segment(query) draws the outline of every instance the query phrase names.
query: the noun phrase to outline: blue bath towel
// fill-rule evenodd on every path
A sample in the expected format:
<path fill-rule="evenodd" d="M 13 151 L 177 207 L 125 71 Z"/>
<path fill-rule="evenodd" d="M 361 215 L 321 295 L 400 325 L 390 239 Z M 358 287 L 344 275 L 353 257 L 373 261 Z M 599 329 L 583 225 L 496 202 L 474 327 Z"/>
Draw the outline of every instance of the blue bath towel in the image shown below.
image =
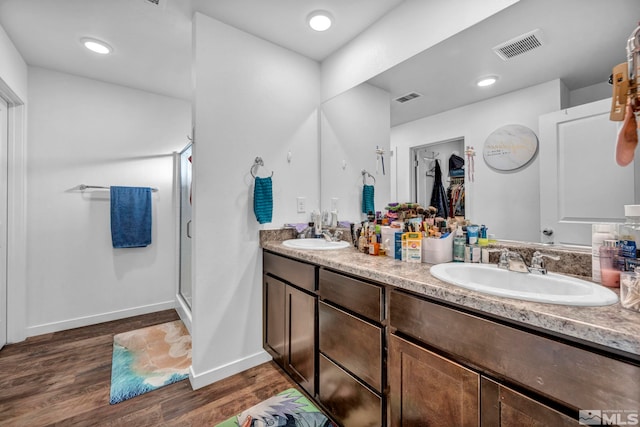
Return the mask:
<path fill-rule="evenodd" d="M 111 227 L 112 243 L 114 248 L 124 248 L 143 247 L 148 246 L 151 242 L 151 227 L 152 221 L 151 198 L 151 189 L 147 187 L 128 187 L 110 186 L 111 208 Z"/>
<path fill-rule="evenodd" d="M 256 176 L 254 187 L 254 211 L 256 218 L 260 224 L 269 223 L 272 221 L 273 200 L 272 193 L 272 182 L 271 177 L 261 178 Z"/>
<path fill-rule="evenodd" d="M 362 202 L 362 213 L 366 214 L 370 212 L 375 212 L 374 199 L 374 186 L 370 185 L 363 185 Z"/>

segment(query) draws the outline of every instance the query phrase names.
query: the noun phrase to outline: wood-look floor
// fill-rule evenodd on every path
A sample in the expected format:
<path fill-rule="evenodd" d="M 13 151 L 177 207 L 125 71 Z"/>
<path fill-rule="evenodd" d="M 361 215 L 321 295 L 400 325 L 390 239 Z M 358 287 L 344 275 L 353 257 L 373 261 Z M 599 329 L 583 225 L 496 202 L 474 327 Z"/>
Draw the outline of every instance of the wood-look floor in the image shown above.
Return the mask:
<path fill-rule="evenodd" d="M 133 426 L 212 426 L 277 393 L 296 385 L 272 361 L 195 391 L 191 389 L 189 381 L 185 380 L 113 405 L 109 404 L 113 336 L 118 333 L 179 319 L 174 310 L 160 312 L 56 333 L 32 337 L 21 343 L 8 345 L 0 351 L 0 426 Z"/>

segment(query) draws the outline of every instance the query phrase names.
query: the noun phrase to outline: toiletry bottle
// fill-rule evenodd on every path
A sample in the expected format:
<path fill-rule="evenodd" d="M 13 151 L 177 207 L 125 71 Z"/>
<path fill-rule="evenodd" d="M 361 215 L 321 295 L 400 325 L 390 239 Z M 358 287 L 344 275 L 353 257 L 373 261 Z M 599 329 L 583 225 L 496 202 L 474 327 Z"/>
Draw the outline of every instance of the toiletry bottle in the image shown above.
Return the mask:
<path fill-rule="evenodd" d="M 633 265 L 635 265 L 637 254 L 637 249 L 640 244 L 640 205 L 624 205 L 625 217 L 625 223 L 620 225 L 618 238 L 621 244 L 621 254 L 625 259 L 621 260 L 625 264 L 625 270 L 630 271 L 634 271 Z"/>
<path fill-rule="evenodd" d="M 358 240 L 358 250 L 363 253 L 368 253 L 368 247 L 366 242 L 366 238 L 365 234 L 366 230 L 366 225 L 365 227 L 364 223 L 360 230 L 360 236 Z"/>
<path fill-rule="evenodd" d="M 602 285 L 609 287 L 620 287 L 620 271 L 618 268 L 618 260 L 619 254 L 618 241 L 613 239 L 604 240 L 603 244 L 600 248 L 599 253 L 601 280 Z"/>
<path fill-rule="evenodd" d="M 454 237 L 453 244 L 453 262 L 464 262 L 465 256 L 465 246 L 466 240 L 463 234 L 462 227 L 458 226 Z"/>
<path fill-rule="evenodd" d="M 602 283 L 600 265 L 600 248 L 605 240 L 616 239 L 615 224 L 606 224 L 598 223 L 592 225 L 592 280 L 598 283 Z"/>
<path fill-rule="evenodd" d="M 478 239 L 479 227 L 480 226 L 474 225 L 468 225 L 467 228 L 468 242 L 471 246 L 477 244 Z"/>

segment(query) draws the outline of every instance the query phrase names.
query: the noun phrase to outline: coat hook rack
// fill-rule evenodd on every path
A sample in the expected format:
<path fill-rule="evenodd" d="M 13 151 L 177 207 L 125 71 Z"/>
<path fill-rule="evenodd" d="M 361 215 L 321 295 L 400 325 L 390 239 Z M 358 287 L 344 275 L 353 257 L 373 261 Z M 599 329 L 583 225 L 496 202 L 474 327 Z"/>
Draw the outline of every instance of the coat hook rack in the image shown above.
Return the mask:
<path fill-rule="evenodd" d="M 259 167 L 264 166 L 264 163 L 262 158 L 260 157 L 256 157 L 253 164 L 250 169 L 250 172 L 253 177 L 256 178 L 256 172 Z M 271 177 L 273 177 L 273 170 L 271 173 Z"/>

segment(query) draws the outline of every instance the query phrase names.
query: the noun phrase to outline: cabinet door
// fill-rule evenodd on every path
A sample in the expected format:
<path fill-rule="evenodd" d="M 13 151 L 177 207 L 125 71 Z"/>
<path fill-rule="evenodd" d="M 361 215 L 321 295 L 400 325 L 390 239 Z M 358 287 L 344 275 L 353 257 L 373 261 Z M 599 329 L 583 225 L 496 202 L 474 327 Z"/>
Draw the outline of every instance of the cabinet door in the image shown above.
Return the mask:
<path fill-rule="evenodd" d="M 518 427 L 576 427 L 580 425 L 579 421 L 538 402 L 511 389 L 482 377 L 481 387 L 482 422 L 483 426 Z"/>
<path fill-rule="evenodd" d="M 286 339 L 285 361 L 287 370 L 298 383 L 311 395 L 315 394 L 315 297 L 290 286 L 286 286 Z"/>
<path fill-rule="evenodd" d="M 479 395 L 480 375 L 466 368 L 414 344 L 392 335 L 389 342 L 389 412 L 390 426 L 395 427 L 453 426 L 462 427 L 479 427 Z"/>
<path fill-rule="evenodd" d="M 263 275 L 263 298 L 264 312 L 263 333 L 264 347 L 279 365 L 284 367 L 285 342 L 285 294 L 286 284 L 268 275 Z"/>

